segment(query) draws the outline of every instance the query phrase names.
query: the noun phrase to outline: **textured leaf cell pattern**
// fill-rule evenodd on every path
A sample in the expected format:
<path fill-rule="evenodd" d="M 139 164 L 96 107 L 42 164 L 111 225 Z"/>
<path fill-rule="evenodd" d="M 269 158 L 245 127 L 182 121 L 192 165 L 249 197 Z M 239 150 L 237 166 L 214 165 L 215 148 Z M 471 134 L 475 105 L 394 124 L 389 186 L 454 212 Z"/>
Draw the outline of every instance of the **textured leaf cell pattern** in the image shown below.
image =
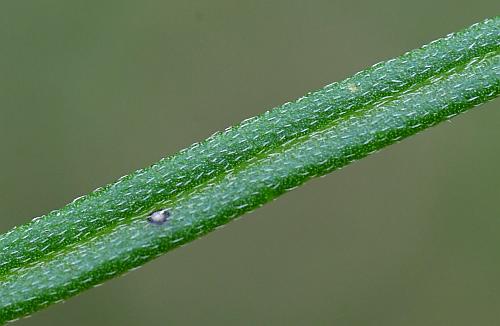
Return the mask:
<path fill-rule="evenodd" d="M 379 63 L 343 81 L 331 84 L 317 91 L 243 122 L 158 162 L 152 166 L 135 172 L 72 202 L 64 207 L 0 235 L 0 323 L 19 318 L 139 266 L 171 249 L 197 238 L 206 233 L 300 185 L 309 179 L 328 173 L 415 133 L 496 97 L 500 89 L 500 17 L 482 22 L 388 61 Z"/>

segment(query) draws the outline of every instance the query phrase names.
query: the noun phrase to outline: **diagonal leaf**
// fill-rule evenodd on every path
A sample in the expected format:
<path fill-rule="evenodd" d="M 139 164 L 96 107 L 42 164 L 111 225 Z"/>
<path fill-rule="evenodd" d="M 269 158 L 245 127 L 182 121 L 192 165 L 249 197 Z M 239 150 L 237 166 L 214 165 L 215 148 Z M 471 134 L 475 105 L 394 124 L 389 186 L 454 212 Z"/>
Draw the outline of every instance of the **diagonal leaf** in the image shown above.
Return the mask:
<path fill-rule="evenodd" d="M 206 233 L 300 185 L 309 179 L 328 173 L 415 133 L 496 97 L 500 91 L 500 16 L 487 20 L 386 62 L 379 63 L 341 82 L 336 83 L 246 121 L 144 169 L 137 171 L 70 204 L 0 236 L 0 322 L 16 319 L 71 296 L 136 267 L 166 252 Z"/>

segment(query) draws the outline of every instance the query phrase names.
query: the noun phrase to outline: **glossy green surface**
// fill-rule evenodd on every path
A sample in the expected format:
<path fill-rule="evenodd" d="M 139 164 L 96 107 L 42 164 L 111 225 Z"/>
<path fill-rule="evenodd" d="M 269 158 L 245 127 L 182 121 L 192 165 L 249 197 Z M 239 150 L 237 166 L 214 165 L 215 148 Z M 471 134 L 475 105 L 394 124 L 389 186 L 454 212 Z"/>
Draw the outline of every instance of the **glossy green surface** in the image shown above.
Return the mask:
<path fill-rule="evenodd" d="M 403 138 L 497 96 L 500 88 L 499 65 L 500 18 L 494 18 L 393 60 L 378 64 L 342 82 L 333 84 L 214 136 L 150 167 L 139 171 L 26 225 L 19 227 L 0 237 L 0 309 L 3 320 L 13 319 L 65 298 L 137 266 L 181 244 L 193 239 L 266 202 L 312 177 L 325 174 Z M 167 208 L 172 215 L 164 225 L 152 225 L 145 220 L 151 212 Z"/>

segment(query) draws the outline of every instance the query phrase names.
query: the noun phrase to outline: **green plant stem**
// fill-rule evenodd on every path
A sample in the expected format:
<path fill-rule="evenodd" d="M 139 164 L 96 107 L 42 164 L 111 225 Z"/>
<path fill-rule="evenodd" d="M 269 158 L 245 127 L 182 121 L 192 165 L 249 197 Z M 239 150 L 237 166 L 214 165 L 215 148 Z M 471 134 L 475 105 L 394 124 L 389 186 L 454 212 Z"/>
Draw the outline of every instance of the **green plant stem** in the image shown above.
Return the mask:
<path fill-rule="evenodd" d="M 396 58 L 376 65 L 349 78 L 244 122 L 142 170 L 137 171 L 66 206 L 0 236 L 0 322 L 15 319 L 71 296 L 115 276 L 137 267 L 175 247 L 197 238 L 206 233 L 300 185 L 311 178 L 328 173 L 415 133 L 496 97 L 500 91 L 500 17 L 494 17 Z M 148 222 L 147 216 L 161 209 L 167 209 L 170 215 L 165 223 L 158 225 Z"/>

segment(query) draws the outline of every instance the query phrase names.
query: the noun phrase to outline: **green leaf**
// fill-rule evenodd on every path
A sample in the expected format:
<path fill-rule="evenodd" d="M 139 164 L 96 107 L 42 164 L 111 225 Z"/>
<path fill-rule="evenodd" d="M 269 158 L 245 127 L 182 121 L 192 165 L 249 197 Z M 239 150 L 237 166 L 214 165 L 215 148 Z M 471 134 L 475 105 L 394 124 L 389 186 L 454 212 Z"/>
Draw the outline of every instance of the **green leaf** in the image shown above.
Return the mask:
<path fill-rule="evenodd" d="M 498 96 L 500 89 L 500 16 L 487 20 L 386 62 L 379 63 L 341 82 L 336 83 L 246 121 L 144 169 L 137 171 L 70 204 L 0 236 L 0 323 L 15 319 L 67 298 L 113 277 L 135 268 L 172 249 L 199 237 L 243 214 L 258 207 L 314 177 L 323 175 L 409 136 Z"/>

